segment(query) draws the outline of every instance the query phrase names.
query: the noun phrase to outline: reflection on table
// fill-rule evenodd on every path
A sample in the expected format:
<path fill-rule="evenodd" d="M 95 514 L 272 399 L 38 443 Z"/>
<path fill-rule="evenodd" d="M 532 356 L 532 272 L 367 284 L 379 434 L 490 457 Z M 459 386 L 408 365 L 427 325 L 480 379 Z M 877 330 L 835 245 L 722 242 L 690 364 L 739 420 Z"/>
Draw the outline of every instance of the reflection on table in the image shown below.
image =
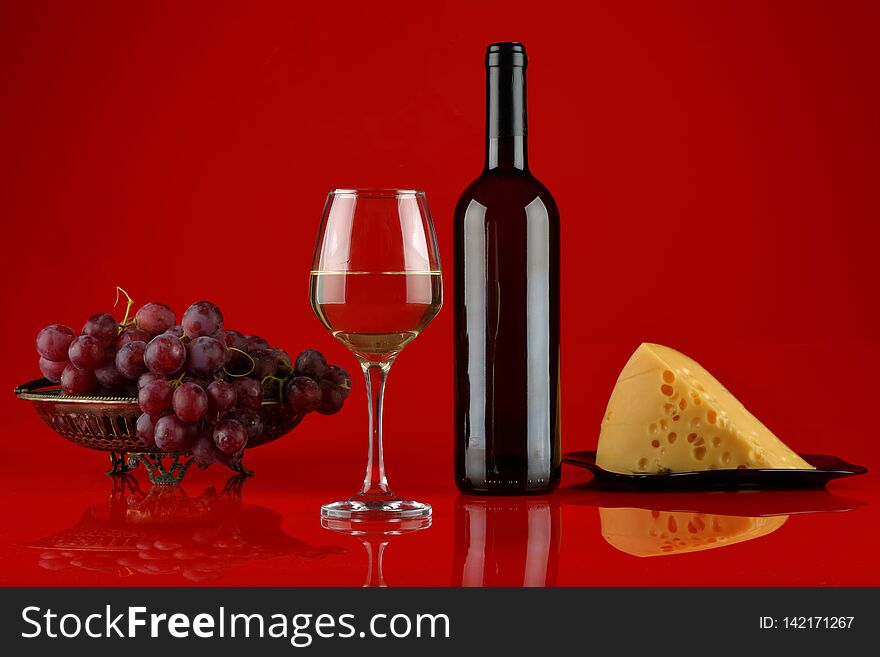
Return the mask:
<path fill-rule="evenodd" d="M 608 543 L 620 551 L 639 557 L 657 556 L 719 548 L 762 537 L 777 530 L 788 520 L 788 516 L 776 516 L 764 518 L 681 512 L 664 512 L 655 510 L 632 508 L 599 508 L 602 535 Z"/>
<path fill-rule="evenodd" d="M 639 557 L 663 556 L 722 548 L 761 538 L 781 529 L 792 516 L 810 514 L 848 511 L 860 506 L 861 502 L 834 495 L 823 489 L 793 490 L 638 493 L 603 490 L 601 485 L 583 486 L 575 504 L 598 507 L 602 536 L 610 545 L 624 553 Z"/>
<path fill-rule="evenodd" d="M 459 495 L 455 501 L 452 585 L 470 587 L 493 586 L 539 587 L 556 585 L 560 547 L 561 519 L 559 496 L 533 497 L 475 497 Z"/>
<path fill-rule="evenodd" d="M 367 553 L 367 570 L 366 577 L 363 587 L 387 587 L 383 571 L 383 560 L 386 549 L 390 541 L 395 537 L 424 530 L 431 526 L 432 517 L 405 519 L 397 521 L 371 521 L 328 518 L 322 518 L 322 526 L 326 529 L 358 538 L 363 545 Z"/>
<path fill-rule="evenodd" d="M 251 561 L 285 557 L 304 559 L 319 559 L 346 551 L 334 546 L 313 546 L 283 532 L 281 514 L 267 507 L 244 504 L 242 490 L 248 477 L 241 475 L 230 478 L 220 492 L 212 487 L 191 498 L 181 486 L 154 486 L 144 491 L 132 475 L 115 475 L 109 503 L 97 504 L 86 508 L 80 521 L 73 526 L 31 543 L 29 547 L 40 549 L 39 566 L 49 570 L 79 569 L 115 573 L 120 577 L 143 575 L 179 575 L 187 580 L 198 582 L 221 579 L 224 569 Z"/>

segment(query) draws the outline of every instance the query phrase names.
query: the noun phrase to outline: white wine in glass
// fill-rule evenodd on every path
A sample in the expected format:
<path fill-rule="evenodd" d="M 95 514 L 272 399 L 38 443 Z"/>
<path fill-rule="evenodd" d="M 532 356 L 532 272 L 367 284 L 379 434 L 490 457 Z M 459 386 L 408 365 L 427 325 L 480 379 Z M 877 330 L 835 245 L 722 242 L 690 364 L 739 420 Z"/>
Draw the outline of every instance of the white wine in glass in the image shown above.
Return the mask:
<path fill-rule="evenodd" d="M 422 331 L 438 312 L 442 304 L 442 280 L 440 271 L 350 272 L 311 271 L 311 297 L 314 311 L 325 326 L 357 356 L 372 361 L 381 361 L 395 356 Z"/>
<path fill-rule="evenodd" d="M 366 521 L 399 520 L 430 517 L 431 505 L 398 497 L 390 489 L 384 467 L 382 424 L 384 391 L 387 375 L 396 357 L 434 318 L 442 305 L 442 278 L 434 229 L 424 192 L 412 190 L 384 189 L 341 189 L 330 192 L 325 206 L 310 277 L 310 301 L 314 312 L 328 330 L 356 356 L 364 373 L 369 401 L 369 457 L 364 483 L 360 491 L 349 499 L 324 505 L 322 511 L 323 517 Z"/>

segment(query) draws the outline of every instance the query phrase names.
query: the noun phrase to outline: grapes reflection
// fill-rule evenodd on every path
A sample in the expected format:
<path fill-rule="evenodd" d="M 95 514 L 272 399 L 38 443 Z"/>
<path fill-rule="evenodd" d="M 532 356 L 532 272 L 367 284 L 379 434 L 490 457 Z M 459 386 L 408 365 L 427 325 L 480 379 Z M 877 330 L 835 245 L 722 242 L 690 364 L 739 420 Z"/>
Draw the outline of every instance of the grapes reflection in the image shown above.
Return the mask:
<path fill-rule="evenodd" d="M 458 496 L 455 505 L 455 534 L 453 556 L 453 586 L 512 586 L 539 587 L 556 585 L 560 545 L 561 523 L 559 495 L 543 497 L 484 497 Z"/>
<path fill-rule="evenodd" d="M 312 546 L 282 531 L 282 515 L 267 507 L 242 503 L 242 490 L 249 477 L 241 475 L 230 478 L 219 492 L 211 486 L 197 496 L 191 497 L 180 486 L 154 486 L 144 491 L 132 475 L 115 475 L 109 502 L 88 507 L 75 525 L 31 543 L 30 547 L 40 549 L 39 566 L 49 570 L 77 569 L 114 573 L 122 577 L 136 575 L 178 575 L 194 583 L 221 579 L 225 569 L 251 561 L 287 557 L 302 559 L 319 559 L 346 551 L 334 546 Z"/>

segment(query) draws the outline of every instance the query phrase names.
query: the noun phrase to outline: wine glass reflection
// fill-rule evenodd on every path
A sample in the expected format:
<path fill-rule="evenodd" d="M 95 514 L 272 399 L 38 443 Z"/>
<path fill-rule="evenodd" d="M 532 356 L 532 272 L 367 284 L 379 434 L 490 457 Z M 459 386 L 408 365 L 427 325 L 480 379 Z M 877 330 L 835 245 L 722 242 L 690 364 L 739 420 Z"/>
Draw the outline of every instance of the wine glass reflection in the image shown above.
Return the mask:
<path fill-rule="evenodd" d="M 433 520 L 429 517 L 405 519 L 391 523 L 384 520 L 356 520 L 324 517 L 321 522 L 322 526 L 326 529 L 358 538 L 365 548 L 367 555 L 367 569 L 365 581 L 362 587 L 387 587 L 383 570 L 383 560 L 386 549 L 391 540 L 395 537 L 424 530 L 430 527 Z"/>
<path fill-rule="evenodd" d="M 288 557 L 310 560 L 319 559 L 347 551 L 333 546 L 314 546 L 283 532 L 281 514 L 264 506 L 243 504 L 242 490 L 248 478 L 242 474 L 230 478 L 219 492 L 211 486 L 192 498 L 179 486 L 153 486 L 144 491 L 132 475 L 113 476 L 113 487 L 109 502 L 87 507 L 77 524 L 31 543 L 29 547 L 40 549 L 39 567 L 54 571 L 77 569 L 117 574 L 121 577 L 134 576 L 177 575 L 192 582 L 203 582 L 221 579 L 226 568 L 252 561 Z"/>
<path fill-rule="evenodd" d="M 558 496 L 538 497 L 483 497 L 457 496 L 455 507 L 455 539 L 453 555 L 453 586 L 492 587 L 498 586 L 539 587 L 556 586 L 560 545 L 561 523 L 560 502 Z"/>

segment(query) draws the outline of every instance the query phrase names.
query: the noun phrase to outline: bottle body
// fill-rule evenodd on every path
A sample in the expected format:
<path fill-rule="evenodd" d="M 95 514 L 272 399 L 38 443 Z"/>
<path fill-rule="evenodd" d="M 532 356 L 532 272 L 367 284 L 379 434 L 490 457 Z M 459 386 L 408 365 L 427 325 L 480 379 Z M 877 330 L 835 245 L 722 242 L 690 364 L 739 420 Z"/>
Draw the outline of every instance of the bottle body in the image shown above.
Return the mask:
<path fill-rule="evenodd" d="M 559 484 L 561 469 L 559 410 L 559 219 L 555 202 L 547 190 L 527 172 L 486 172 L 463 193 L 455 212 L 455 472 L 457 488 L 467 493 L 512 494 L 537 493 L 553 490 Z"/>

